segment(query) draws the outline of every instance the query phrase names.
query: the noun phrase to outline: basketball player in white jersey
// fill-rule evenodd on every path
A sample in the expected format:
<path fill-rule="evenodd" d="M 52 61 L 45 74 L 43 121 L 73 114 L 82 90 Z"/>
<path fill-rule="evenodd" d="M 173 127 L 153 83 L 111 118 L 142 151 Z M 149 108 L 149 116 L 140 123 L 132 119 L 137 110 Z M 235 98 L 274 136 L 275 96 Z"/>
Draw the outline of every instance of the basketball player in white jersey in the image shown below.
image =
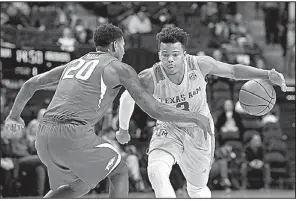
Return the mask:
<path fill-rule="evenodd" d="M 187 187 L 188 195 L 192 198 L 211 198 L 211 193 L 207 184 L 215 148 L 213 119 L 211 115 L 207 101 L 205 76 L 208 74 L 240 80 L 259 79 L 269 79 L 273 83 L 282 87 L 282 90 L 286 90 L 285 80 L 282 74 L 272 70 L 263 70 L 239 64 L 235 65 L 219 62 L 208 56 L 193 56 L 186 53 L 185 49 L 188 38 L 188 34 L 179 28 L 168 27 L 163 29 L 157 36 L 159 48 L 159 59 L 161 60 L 152 67 L 141 72 L 139 76 L 143 87 L 159 101 L 178 108 L 185 110 L 199 113 L 207 117 L 211 123 L 212 131 L 211 135 L 204 135 L 202 131 L 197 125 L 190 123 L 171 123 L 158 121 L 151 140 L 148 153 L 148 175 L 157 198 L 175 198 L 176 196 L 169 179 L 172 166 L 177 162 L 179 165 L 187 181 Z M 121 98 L 119 114 L 120 120 L 120 130 L 117 134 L 117 137 L 120 142 L 125 143 L 130 139 L 128 132 L 128 124 L 134 108 L 134 101 L 126 90 Z"/>

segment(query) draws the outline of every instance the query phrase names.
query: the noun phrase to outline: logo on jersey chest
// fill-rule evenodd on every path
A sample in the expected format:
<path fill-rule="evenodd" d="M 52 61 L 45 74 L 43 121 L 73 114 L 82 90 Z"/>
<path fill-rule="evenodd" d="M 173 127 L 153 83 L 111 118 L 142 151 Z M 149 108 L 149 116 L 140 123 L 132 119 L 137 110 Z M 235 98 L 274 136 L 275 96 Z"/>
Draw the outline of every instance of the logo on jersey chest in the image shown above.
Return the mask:
<path fill-rule="evenodd" d="M 197 89 L 193 91 L 188 93 L 189 98 L 193 98 L 192 97 L 197 95 L 201 90 L 201 87 L 197 88 L 195 88 Z"/>
<path fill-rule="evenodd" d="M 191 80 L 195 80 L 197 77 L 196 73 L 194 72 L 192 72 L 189 76 L 190 81 Z"/>
<path fill-rule="evenodd" d="M 156 129 L 155 132 L 156 136 L 162 137 L 160 136 L 167 137 L 168 133 L 166 129 Z"/>

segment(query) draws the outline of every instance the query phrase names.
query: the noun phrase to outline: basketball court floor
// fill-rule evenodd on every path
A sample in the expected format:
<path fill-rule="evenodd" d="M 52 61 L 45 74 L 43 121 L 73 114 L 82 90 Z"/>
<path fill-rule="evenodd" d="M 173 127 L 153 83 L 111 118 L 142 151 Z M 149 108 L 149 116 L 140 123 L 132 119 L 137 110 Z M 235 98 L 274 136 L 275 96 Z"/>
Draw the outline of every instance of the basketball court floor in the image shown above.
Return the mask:
<path fill-rule="evenodd" d="M 241 199 L 239 198 L 245 199 L 254 198 L 252 199 L 258 198 L 262 199 L 261 198 L 265 199 L 270 198 L 274 199 L 276 198 L 281 199 L 279 198 L 290 199 L 295 199 L 296 197 L 295 190 L 284 190 L 275 189 L 271 190 L 244 190 L 232 191 L 228 193 L 224 191 L 212 191 L 212 198 L 216 199 L 221 198 L 226 198 L 224 199 L 230 198 L 234 198 Z M 129 198 L 155 198 L 154 194 L 152 192 L 148 193 L 131 193 L 129 194 Z M 89 194 L 85 196 L 83 197 L 85 198 L 108 198 L 108 194 Z M 190 198 L 184 193 L 179 193 L 181 194 L 177 194 L 178 198 Z"/>
<path fill-rule="evenodd" d="M 266 199 L 296 199 L 296 194 L 295 190 L 288 190 L 274 189 L 271 189 L 267 190 L 240 190 L 228 192 L 222 191 L 216 190 L 218 191 L 212 191 L 212 199 Z M 148 193 L 129 193 L 129 198 L 136 199 L 134 198 L 145 199 L 150 199 L 155 198 L 153 191 Z M 101 199 L 108 198 L 108 194 L 99 194 L 95 193 L 93 194 L 89 194 L 83 197 L 85 199 Z M 185 192 L 180 192 L 182 193 L 177 193 L 177 197 L 180 198 L 189 198 Z M 37 199 L 41 197 L 18 197 L 16 198 L 11 198 L 14 199 Z"/>

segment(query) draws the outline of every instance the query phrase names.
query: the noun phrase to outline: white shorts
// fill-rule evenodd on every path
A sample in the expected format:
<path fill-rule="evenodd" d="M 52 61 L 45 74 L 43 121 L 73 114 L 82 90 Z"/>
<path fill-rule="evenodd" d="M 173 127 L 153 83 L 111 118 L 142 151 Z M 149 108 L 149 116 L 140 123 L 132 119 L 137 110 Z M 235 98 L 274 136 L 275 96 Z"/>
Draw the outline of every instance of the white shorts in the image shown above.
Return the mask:
<path fill-rule="evenodd" d="M 211 169 L 211 138 L 208 134 L 206 141 L 202 129 L 198 127 L 184 128 L 178 127 L 173 124 L 169 124 L 165 123 L 167 124 L 158 125 L 154 128 L 154 132 L 150 144 L 148 154 L 154 150 L 157 149 L 163 150 L 169 153 L 173 156 L 180 167 L 187 181 L 193 185 L 197 187 L 205 187 L 208 181 L 210 169 Z"/>

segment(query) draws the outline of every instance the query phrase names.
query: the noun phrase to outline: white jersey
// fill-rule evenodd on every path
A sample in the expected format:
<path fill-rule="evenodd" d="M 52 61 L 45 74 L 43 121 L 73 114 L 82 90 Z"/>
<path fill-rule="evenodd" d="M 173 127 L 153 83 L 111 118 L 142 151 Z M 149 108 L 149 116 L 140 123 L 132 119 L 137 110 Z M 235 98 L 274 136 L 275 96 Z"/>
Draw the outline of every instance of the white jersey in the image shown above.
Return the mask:
<path fill-rule="evenodd" d="M 187 54 L 184 59 L 185 69 L 185 75 L 181 84 L 178 85 L 169 80 L 160 62 L 156 63 L 151 69 L 151 72 L 153 76 L 154 84 L 154 91 L 153 96 L 161 102 L 180 109 L 199 113 L 209 118 L 211 123 L 212 130 L 214 134 L 214 129 L 213 120 L 209 108 L 207 101 L 206 88 L 206 84 L 205 78 L 201 72 L 199 66 L 199 56 L 193 56 Z M 194 127 L 198 125 L 191 123 L 186 123 L 176 122 L 175 125 L 179 127 Z M 168 124 L 167 122 L 157 121 L 158 124 Z"/>

